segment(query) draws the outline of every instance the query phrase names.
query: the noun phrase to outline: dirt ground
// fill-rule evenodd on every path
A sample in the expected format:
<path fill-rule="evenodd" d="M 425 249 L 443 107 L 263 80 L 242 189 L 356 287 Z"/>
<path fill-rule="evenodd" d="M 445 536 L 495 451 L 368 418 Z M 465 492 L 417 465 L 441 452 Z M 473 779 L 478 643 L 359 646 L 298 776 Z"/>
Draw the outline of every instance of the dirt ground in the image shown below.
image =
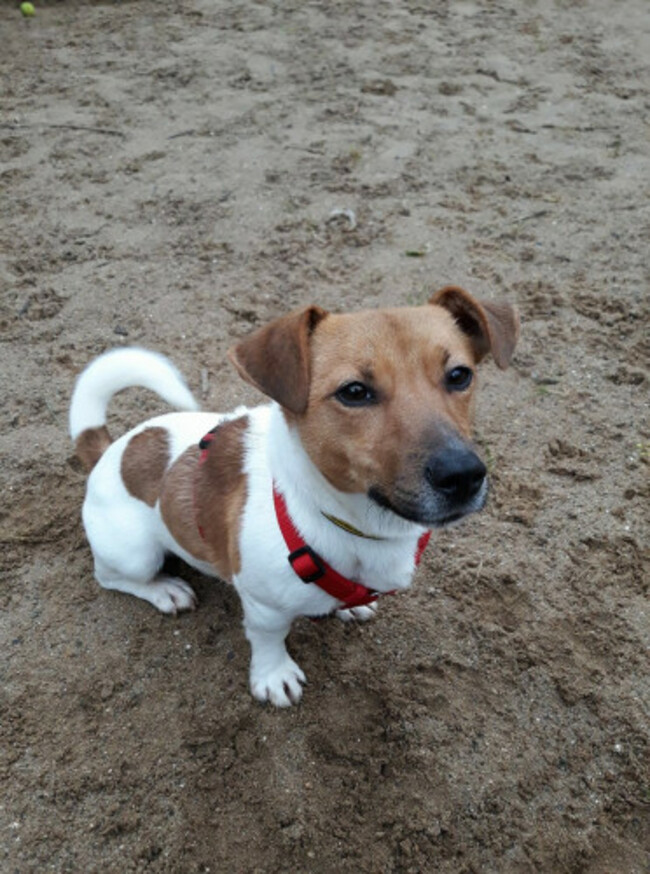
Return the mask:
<path fill-rule="evenodd" d="M 35 3 L 36 16 L 25 20 L 14 2 L 1 3 L 0 268 L 2 631 L 0 866 L 5 872 L 368 872 L 641 874 L 650 870 L 650 622 L 647 563 L 650 433 L 647 415 L 650 30 L 646 0 L 284 1 L 205 0 Z M 383 604 L 370 625 L 296 622 L 289 645 L 310 679 L 302 704 L 286 712 L 255 704 L 247 690 L 248 648 L 234 591 L 187 571 L 200 596 L 200 610 L 172 620 L 136 599 L 99 590 L 79 517 L 85 482 L 67 436 L 67 407 L 76 373 L 99 352 L 117 345 L 138 344 L 170 354 L 208 410 L 259 400 L 224 360 L 229 344 L 265 320 L 312 300 L 332 310 L 418 302 L 447 282 L 519 305 L 524 329 L 513 367 L 504 373 L 485 363 L 476 437 L 493 475 L 488 509 L 435 538 L 410 592 Z M 115 399 L 110 420 L 114 433 L 163 408 L 154 397 L 134 390 Z"/>

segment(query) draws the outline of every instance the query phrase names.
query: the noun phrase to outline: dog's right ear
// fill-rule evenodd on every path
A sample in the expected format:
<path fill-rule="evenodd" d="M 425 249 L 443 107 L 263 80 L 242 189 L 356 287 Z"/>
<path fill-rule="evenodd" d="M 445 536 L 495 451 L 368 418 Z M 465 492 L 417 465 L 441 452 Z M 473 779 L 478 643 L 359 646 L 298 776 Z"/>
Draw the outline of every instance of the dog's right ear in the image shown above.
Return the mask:
<path fill-rule="evenodd" d="M 310 337 L 319 322 L 327 315 L 327 311 L 317 306 L 310 306 L 275 320 L 251 334 L 229 350 L 228 355 L 242 377 L 265 394 L 293 413 L 300 414 L 307 408 L 311 376 Z"/>

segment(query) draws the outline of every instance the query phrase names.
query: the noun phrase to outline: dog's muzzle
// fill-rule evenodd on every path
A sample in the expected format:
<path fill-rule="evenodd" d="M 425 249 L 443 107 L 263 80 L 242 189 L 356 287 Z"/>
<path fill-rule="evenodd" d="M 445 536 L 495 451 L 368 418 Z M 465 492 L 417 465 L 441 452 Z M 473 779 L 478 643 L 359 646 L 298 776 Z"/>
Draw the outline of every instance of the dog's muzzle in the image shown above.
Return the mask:
<path fill-rule="evenodd" d="M 378 505 L 395 513 L 403 518 L 433 527 L 440 527 L 457 521 L 468 514 L 483 509 L 487 495 L 487 470 L 483 462 L 468 445 L 460 441 L 452 441 L 427 457 L 423 465 L 416 468 L 410 476 L 401 478 L 394 489 L 389 491 L 373 485 L 368 494 Z"/>

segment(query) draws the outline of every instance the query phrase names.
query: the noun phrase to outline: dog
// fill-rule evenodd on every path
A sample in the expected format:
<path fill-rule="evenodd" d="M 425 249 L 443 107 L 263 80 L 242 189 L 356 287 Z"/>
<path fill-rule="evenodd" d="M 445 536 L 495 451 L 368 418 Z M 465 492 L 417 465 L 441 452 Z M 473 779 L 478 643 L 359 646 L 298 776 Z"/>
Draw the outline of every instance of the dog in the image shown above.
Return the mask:
<path fill-rule="evenodd" d="M 95 576 L 103 588 L 130 593 L 171 614 L 196 607 L 195 594 L 185 581 L 160 574 L 164 558 L 170 552 L 201 572 L 233 582 L 242 602 L 246 637 L 251 645 L 250 687 L 254 698 L 283 708 L 299 701 L 306 678 L 284 645 L 292 622 L 297 616 L 370 619 L 380 595 L 407 589 L 432 528 L 444 527 L 483 507 L 487 493 L 487 471 L 470 441 L 478 364 L 489 351 L 500 369 L 508 367 L 519 335 L 519 315 L 509 303 L 480 302 L 461 288 L 442 288 L 425 305 L 337 314 L 312 305 L 278 318 L 241 340 L 228 353 L 239 375 L 271 399 L 269 403 L 224 414 L 201 412 L 177 369 L 162 355 L 136 348 L 119 348 L 97 358 L 78 377 L 71 400 L 70 431 L 79 458 L 89 473 L 82 517 L 94 559 Z M 106 410 L 112 394 L 131 386 L 147 387 L 180 411 L 149 419 L 113 442 L 106 426 Z"/>

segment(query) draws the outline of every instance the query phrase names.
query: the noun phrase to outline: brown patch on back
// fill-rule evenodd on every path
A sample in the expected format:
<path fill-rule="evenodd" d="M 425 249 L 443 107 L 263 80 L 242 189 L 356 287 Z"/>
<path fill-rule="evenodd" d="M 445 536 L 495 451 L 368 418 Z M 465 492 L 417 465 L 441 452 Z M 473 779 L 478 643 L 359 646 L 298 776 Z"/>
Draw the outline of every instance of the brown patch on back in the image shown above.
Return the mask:
<path fill-rule="evenodd" d="M 159 427 L 146 428 L 130 440 L 122 456 L 121 475 L 129 494 L 153 507 L 160 496 L 162 483 L 170 459 L 169 436 L 166 429 Z"/>
<path fill-rule="evenodd" d="M 190 447 L 172 465 L 165 477 L 160 498 L 160 507 L 163 520 L 180 546 L 197 559 L 212 564 L 223 579 L 230 579 L 240 571 L 239 532 L 247 491 L 246 477 L 243 471 L 244 455 L 244 437 L 249 424 L 247 415 L 223 423 L 217 428 L 204 462 L 199 462 L 200 453 L 197 446 Z"/>
<path fill-rule="evenodd" d="M 160 511 L 164 522 L 178 544 L 195 558 L 201 561 L 211 562 L 211 555 L 208 545 L 199 532 L 197 522 L 196 490 L 198 485 L 200 451 L 198 445 L 192 445 L 180 455 L 168 470 L 163 482 L 160 498 Z"/>
<path fill-rule="evenodd" d="M 92 470 L 102 455 L 111 444 L 112 440 L 106 426 L 85 429 L 78 437 L 75 444 L 75 451 L 77 456 L 88 473 Z"/>

